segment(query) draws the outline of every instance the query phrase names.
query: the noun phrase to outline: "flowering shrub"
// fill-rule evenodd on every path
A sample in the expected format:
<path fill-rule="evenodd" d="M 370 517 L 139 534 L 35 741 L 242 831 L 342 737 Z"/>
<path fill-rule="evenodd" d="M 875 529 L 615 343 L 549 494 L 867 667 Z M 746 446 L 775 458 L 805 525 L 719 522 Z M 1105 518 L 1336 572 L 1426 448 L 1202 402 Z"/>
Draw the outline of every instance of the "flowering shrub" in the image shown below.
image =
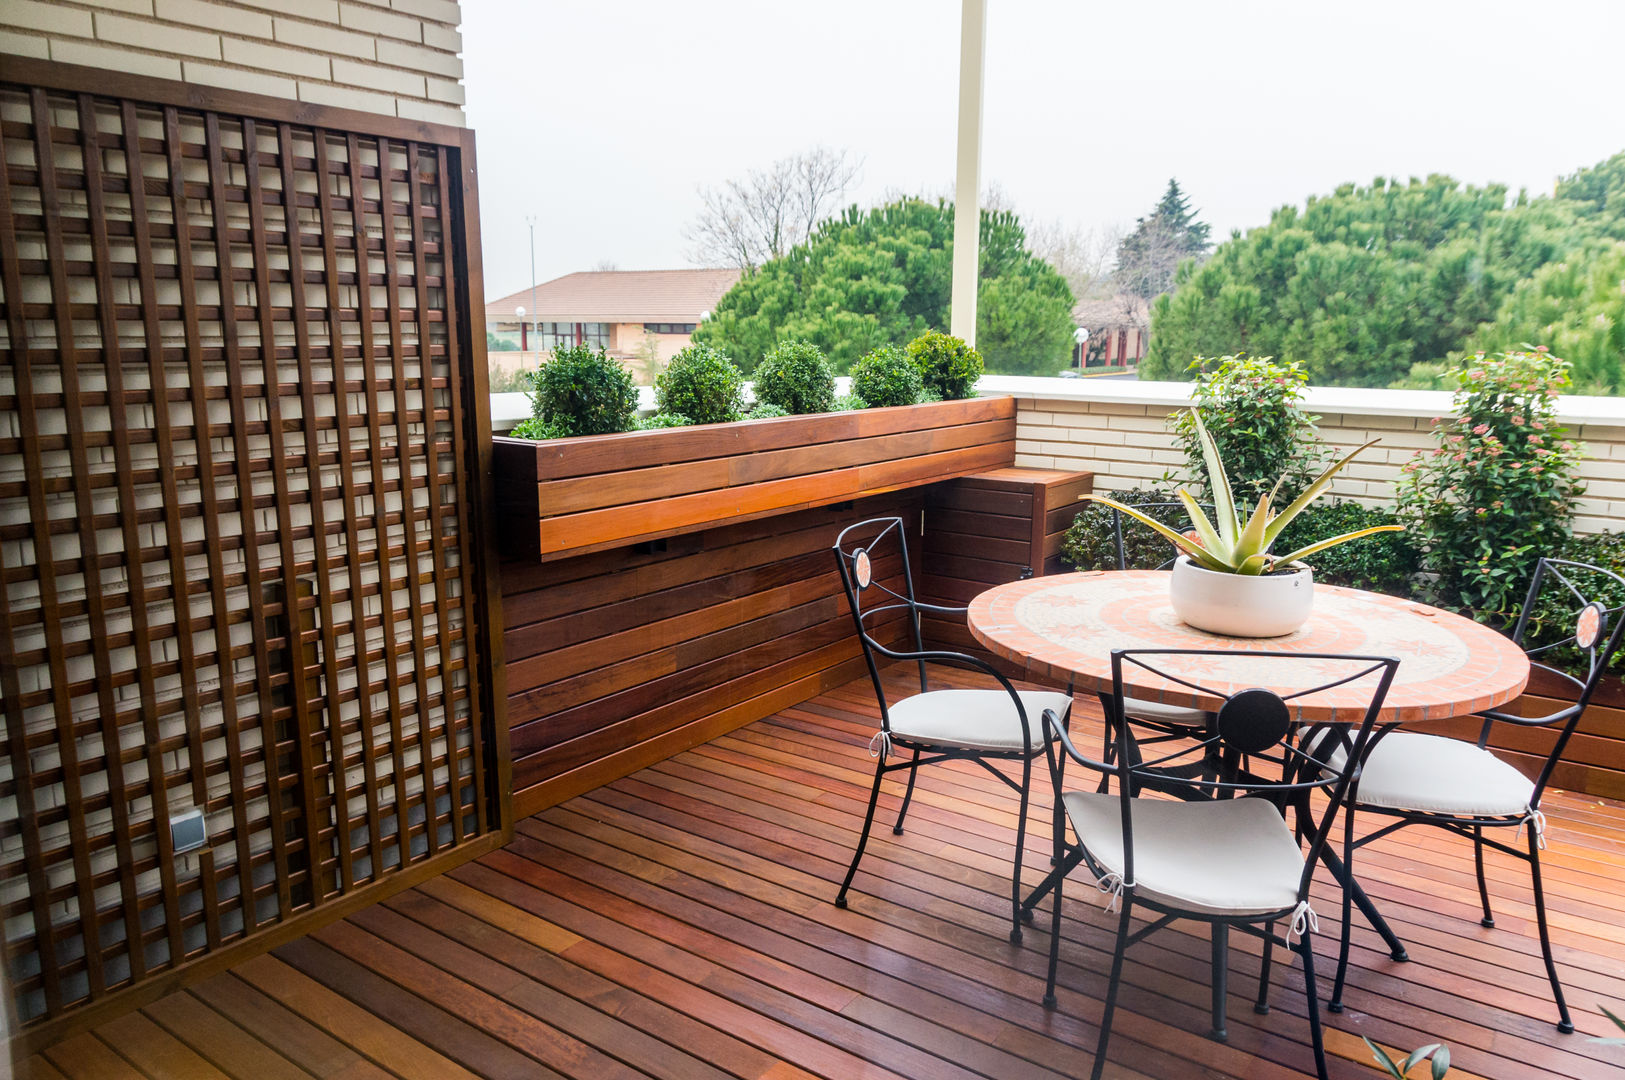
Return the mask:
<path fill-rule="evenodd" d="M 1434 419 L 1438 447 L 1407 462 L 1397 483 L 1399 512 L 1424 550 L 1425 567 L 1437 574 L 1434 600 L 1445 606 L 1470 610 L 1483 619 L 1504 622 L 1516 614 L 1539 556 L 1557 552 L 1566 541 L 1575 498 L 1581 493 L 1577 467 L 1582 451 L 1556 421 L 1556 398 L 1569 384 L 1569 363 L 1541 349 L 1474 357 L 1456 376 L 1455 416 Z"/>
<path fill-rule="evenodd" d="M 1277 363 L 1272 357 L 1225 356 L 1217 358 L 1197 357 L 1188 369 L 1197 372 L 1192 401 L 1216 444 L 1238 501 L 1251 505 L 1284 476 L 1276 508 L 1284 507 L 1313 481 L 1323 467 L 1325 454 L 1314 425 L 1316 419 L 1299 408 L 1308 374 L 1300 363 Z M 1201 447 L 1192 410 L 1178 410 L 1171 422 L 1193 478 L 1205 476 Z"/>

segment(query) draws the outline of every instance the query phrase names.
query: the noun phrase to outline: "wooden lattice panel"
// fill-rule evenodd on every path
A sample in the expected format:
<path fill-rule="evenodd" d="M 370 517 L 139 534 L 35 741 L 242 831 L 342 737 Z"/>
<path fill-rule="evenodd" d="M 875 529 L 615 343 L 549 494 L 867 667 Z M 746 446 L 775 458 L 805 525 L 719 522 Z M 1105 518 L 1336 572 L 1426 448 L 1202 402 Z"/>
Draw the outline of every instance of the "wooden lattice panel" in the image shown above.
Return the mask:
<path fill-rule="evenodd" d="M 493 768 L 480 710 L 479 560 L 469 541 L 474 418 L 466 409 L 467 283 L 455 279 L 460 207 L 457 146 L 27 86 L 0 86 L 0 300 L 0 586 L 0 686 L 5 726 L 0 761 L 0 901 L 10 979 L 23 1022 L 57 1015 L 497 829 Z M 193 854 L 174 854 L 168 819 L 195 806 L 207 811 L 207 846 Z"/>

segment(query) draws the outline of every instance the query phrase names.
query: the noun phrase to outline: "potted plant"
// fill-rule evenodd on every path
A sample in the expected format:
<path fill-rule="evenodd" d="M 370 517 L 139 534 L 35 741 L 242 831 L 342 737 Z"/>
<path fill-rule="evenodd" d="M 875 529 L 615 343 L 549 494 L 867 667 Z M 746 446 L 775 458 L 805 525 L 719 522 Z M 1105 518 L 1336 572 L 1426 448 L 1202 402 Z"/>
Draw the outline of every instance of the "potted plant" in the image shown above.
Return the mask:
<path fill-rule="evenodd" d="M 1195 499 L 1184 487 L 1175 491 L 1190 516 L 1194 528 L 1183 534 L 1132 507 L 1097 494 L 1081 497 L 1106 504 L 1146 524 L 1171 541 L 1181 552 L 1172 572 L 1170 598 L 1176 614 L 1188 624 L 1216 634 L 1252 638 L 1275 637 L 1294 632 L 1307 620 L 1313 605 L 1312 570 L 1300 560 L 1341 543 L 1378 532 L 1401 530 L 1402 526 L 1389 524 L 1364 528 L 1310 544 L 1278 557 L 1270 549 L 1287 525 L 1327 489 L 1340 469 L 1378 440 L 1370 440 L 1327 468 L 1285 510 L 1271 512 L 1281 481 L 1262 497 L 1244 522 L 1214 442 L 1197 412 L 1193 411 L 1216 522 L 1209 519 Z"/>

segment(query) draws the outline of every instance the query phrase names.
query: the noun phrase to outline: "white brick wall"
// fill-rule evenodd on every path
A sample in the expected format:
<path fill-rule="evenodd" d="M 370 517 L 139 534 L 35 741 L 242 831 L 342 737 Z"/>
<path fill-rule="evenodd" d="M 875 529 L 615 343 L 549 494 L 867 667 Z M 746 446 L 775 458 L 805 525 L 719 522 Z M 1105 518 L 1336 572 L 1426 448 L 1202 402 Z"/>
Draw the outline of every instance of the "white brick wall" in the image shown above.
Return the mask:
<path fill-rule="evenodd" d="M 0 54 L 49 59 L 458 126 L 464 124 L 459 4 L 453 0 L 0 0 Z"/>
<path fill-rule="evenodd" d="M 1168 416 L 1190 400 L 1187 384 L 1073 380 L 989 376 L 981 382 L 981 393 L 1008 393 L 1018 398 L 1016 465 L 1093 471 L 1097 491 L 1121 490 L 1142 486 L 1170 473 L 1178 478 L 1185 460 L 1169 430 Z M 1431 419 L 1450 411 L 1450 397 L 1447 393 L 1310 388 L 1305 407 L 1320 417 L 1319 430 L 1328 444 L 1346 451 L 1374 437 L 1381 440 L 1340 474 L 1333 487 L 1334 496 L 1375 504 L 1392 505 L 1392 484 L 1405 460 L 1432 446 Z M 1588 452 L 1581 469 L 1587 489 L 1573 524 L 1577 532 L 1625 531 L 1625 399 L 1570 397 L 1561 401 L 1560 416 Z"/>

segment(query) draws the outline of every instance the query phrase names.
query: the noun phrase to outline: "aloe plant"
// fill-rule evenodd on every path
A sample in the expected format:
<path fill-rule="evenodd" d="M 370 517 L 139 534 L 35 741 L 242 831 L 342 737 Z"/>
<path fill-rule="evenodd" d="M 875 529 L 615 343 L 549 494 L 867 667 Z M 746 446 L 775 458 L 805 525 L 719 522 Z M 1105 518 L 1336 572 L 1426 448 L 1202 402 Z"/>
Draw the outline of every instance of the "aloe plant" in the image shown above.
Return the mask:
<path fill-rule="evenodd" d="M 1382 1066 L 1389 1076 L 1398 1080 L 1408 1080 L 1409 1071 L 1418 1063 L 1431 1057 L 1431 1080 L 1443 1080 L 1450 1068 L 1450 1052 L 1447 1045 L 1435 1043 L 1416 1049 L 1398 1063 L 1384 1050 L 1370 1039 L 1362 1036 L 1364 1041 L 1373 1054 L 1376 1061 Z"/>
<path fill-rule="evenodd" d="M 1313 543 L 1278 557 L 1269 550 L 1287 524 L 1326 491 L 1336 474 L 1360 453 L 1375 443 L 1375 439 L 1363 444 L 1324 470 L 1295 500 L 1278 512 L 1272 512 L 1272 503 L 1281 488 L 1281 479 L 1262 497 L 1246 520 L 1237 506 L 1215 444 L 1198 411 L 1191 410 L 1200 442 L 1216 521 L 1211 521 L 1192 495 L 1182 487 L 1175 492 L 1190 515 L 1194 530 L 1183 534 L 1131 507 L 1102 495 L 1085 495 L 1081 498 L 1102 503 L 1132 517 L 1161 533 L 1198 565 L 1214 572 L 1254 576 L 1285 566 L 1342 543 L 1375 533 L 1401 530 L 1403 526 L 1392 524 L 1365 528 Z"/>

